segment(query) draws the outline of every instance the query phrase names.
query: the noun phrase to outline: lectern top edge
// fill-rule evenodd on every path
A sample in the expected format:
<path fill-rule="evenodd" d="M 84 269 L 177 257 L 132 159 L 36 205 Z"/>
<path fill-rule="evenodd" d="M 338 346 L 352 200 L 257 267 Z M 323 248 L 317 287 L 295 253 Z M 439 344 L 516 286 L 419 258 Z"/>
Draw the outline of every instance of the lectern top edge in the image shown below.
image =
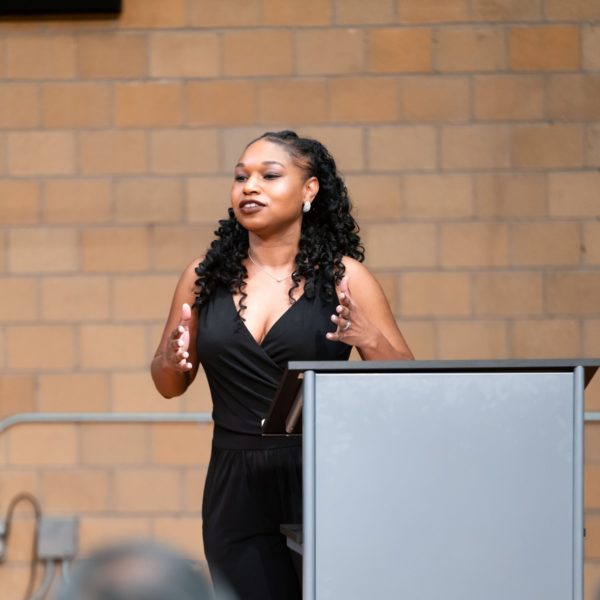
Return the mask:
<path fill-rule="evenodd" d="M 283 375 L 263 427 L 263 434 L 280 435 L 287 430 L 285 423 L 291 409 L 298 404 L 296 400 L 300 391 L 304 372 L 312 371 L 318 374 L 331 373 L 361 374 L 412 373 L 475 373 L 479 372 L 512 373 L 572 371 L 577 367 L 584 367 L 584 385 L 588 384 L 600 366 L 600 358 L 574 359 L 515 360 L 472 360 L 450 361 L 290 361 Z M 288 423 L 287 433 L 301 434 L 301 421 L 295 420 L 297 424 L 291 430 Z"/>

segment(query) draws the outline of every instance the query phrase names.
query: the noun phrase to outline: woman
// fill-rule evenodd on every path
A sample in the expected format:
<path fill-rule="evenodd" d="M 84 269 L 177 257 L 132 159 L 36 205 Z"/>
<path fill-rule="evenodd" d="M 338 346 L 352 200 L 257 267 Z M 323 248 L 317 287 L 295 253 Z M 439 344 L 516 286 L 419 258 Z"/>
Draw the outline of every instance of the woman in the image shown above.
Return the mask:
<path fill-rule="evenodd" d="M 246 147 L 235 169 L 228 220 L 222 220 L 216 238 L 205 256 L 192 261 L 179 280 L 162 339 L 152 363 L 152 377 L 161 395 L 171 398 L 186 391 L 202 362 L 211 390 L 215 426 L 212 453 L 204 492 L 203 515 L 205 553 L 212 573 L 221 573 L 243 599 L 290 600 L 301 597 L 300 585 L 278 526 L 282 523 L 301 522 L 301 447 L 298 438 L 261 438 L 261 425 L 288 360 L 346 360 L 355 345 L 364 360 L 400 360 L 413 358 L 397 326 L 389 306 L 377 281 L 362 264 L 363 254 L 345 186 L 328 151 L 319 142 L 286 131 L 266 133 Z"/>

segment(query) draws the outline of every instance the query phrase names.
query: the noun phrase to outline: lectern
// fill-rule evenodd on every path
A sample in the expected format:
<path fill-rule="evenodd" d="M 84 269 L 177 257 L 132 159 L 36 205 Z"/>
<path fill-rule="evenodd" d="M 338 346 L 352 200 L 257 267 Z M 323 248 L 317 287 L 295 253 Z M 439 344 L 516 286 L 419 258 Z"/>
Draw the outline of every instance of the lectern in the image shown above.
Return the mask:
<path fill-rule="evenodd" d="M 583 600 L 583 391 L 600 362 L 589 360 L 410 362 L 290 362 L 264 426 L 265 435 L 303 435 L 303 493 L 304 519 L 301 535 L 289 543 L 303 554 L 303 593 L 306 600 L 398 599 L 415 600 Z"/>

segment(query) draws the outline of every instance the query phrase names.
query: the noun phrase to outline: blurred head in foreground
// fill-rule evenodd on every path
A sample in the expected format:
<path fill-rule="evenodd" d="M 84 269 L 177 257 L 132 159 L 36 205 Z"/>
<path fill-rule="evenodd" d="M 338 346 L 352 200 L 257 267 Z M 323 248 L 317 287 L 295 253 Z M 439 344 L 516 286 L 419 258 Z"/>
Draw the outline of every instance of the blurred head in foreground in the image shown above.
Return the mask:
<path fill-rule="evenodd" d="M 76 566 L 69 583 L 59 592 L 57 600 L 226 600 L 232 600 L 230 595 L 225 596 L 214 592 L 207 579 L 194 563 L 181 555 L 167 548 L 144 542 L 130 542 L 111 546 L 97 551 Z"/>

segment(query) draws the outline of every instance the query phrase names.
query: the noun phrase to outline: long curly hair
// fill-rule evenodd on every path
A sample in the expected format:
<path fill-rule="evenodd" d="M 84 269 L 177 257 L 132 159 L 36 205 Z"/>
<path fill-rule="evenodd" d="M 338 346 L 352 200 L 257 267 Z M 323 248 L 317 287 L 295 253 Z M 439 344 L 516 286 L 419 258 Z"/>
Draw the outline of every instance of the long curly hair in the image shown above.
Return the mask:
<path fill-rule="evenodd" d="M 285 130 L 278 132 L 267 132 L 249 143 L 246 148 L 260 139 L 281 145 L 286 149 L 295 164 L 303 170 L 307 178 L 316 177 L 319 183 L 319 190 L 312 203 L 310 211 L 303 214 L 298 251 L 295 257 L 295 269 L 291 276 L 293 283 L 288 292 L 290 302 L 294 303 L 293 292 L 304 278 L 304 294 L 309 299 L 314 297 L 318 288 L 327 300 L 335 295 L 335 286 L 344 277 L 345 268 L 341 258 L 348 256 L 360 261 L 364 261 L 364 250 L 358 234 L 359 228 L 351 213 L 351 204 L 346 186 L 337 169 L 335 161 L 325 146 L 315 139 L 299 137 L 294 131 Z M 247 272 L 243 262 L 248 256 L 248 232 L 235 218 L 233 210 L 229 207 L 227 219 L 220 220 L 216 236 L 204 258 L 196 268 L 196 309 L 206 304 L 217 288 L 225 287 L 232 293 L 241 295 L 239 314 L 241 318 L 247 296 L 245 291 Z"/>

